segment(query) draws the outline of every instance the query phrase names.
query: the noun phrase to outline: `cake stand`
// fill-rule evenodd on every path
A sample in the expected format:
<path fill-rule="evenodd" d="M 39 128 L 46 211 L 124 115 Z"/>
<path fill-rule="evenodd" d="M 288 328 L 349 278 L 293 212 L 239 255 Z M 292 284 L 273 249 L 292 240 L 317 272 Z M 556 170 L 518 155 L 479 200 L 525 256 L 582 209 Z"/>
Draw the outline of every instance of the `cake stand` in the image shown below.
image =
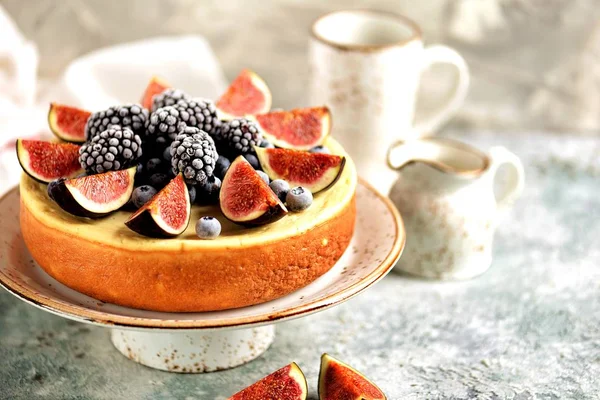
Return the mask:
<path fill-rule="evenodd" d="M 253 306 L 217 312 L 189 313 L 154 312 L 123 307 L 99 301 L 68 288 L 45 273 L 31 257 L 22 239 L 19 221 L 19 195 L 17 187 L 6 194 L 0 201 L 0 219 L 2 226 L 0 233 L 0 284 L 11 293 L 22 300 L 48 312 L 77 321 L 111 328 L 111 341 L 119 351 L 130 359 L 150 367 L 173 372 L 193 373 L 208 372 L 235 367 L 256 358 L 265 351 L 274 340 L 276 322 L 302 317 L 344 302 L 380 280 L 391 270 L 401 255 L 405 240 L 405 234 L 401 218 L 394 205 L 362 180 L 356 190 L 357 217 L 355 233 L 347 250 L 331 270 L 311 284 L 280 299 Z"/>

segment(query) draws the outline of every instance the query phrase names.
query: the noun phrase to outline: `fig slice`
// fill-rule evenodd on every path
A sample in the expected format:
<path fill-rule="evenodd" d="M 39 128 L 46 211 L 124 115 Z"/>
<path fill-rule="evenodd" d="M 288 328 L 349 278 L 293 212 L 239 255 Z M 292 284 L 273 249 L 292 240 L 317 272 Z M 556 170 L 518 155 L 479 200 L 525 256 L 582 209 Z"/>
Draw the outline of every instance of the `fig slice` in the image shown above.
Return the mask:
<path fill-rule="evenodd" d="M 158 94 L 171 87 L 166 81 L 159 77 L 153 76 L 148 84 L 142 97 L 140 103 L 143 107 L 149 110 L 152 108 L 153 97 Z"/>
<path fill-rule="evenodd" d="M 331 117 L 329 109 L 324 106 L 319 107 L 302 108 L 285 111 L 273 111 L 269 113 L 253 116 L 258 123 L 266 139 L 278 147 L 302 150 L 308 150 L 314 147 L 322 144 L 331 131 Z"/>
<path fill-rule="evenodd" d="M 76 216 L 95 218 L 103 217 L 117 210 L 126 204 L 131 196 L 134 186 L 134 178 L 137 168 L 133 167 L 125 170 L 114 171 L 65 180 L 60 180 L 49 188 L 51 198 L 64 210 Z"/>
<path fill-rule="evenodd" d="M 296 363 L 292 363 L 284 367 L 263 378 L 252 385 L 233 395 L 227 400 L 265 400 L 269 399 L 286 400 L 306 400 L 308 391 L 306 379 L 303 373 Z"/>
<path fill-rule="evenodd" d="M 286 208 L 277 196 L 243 156 L 239 156 L 231 164 L 223 180 L 219 197 L 221 210 L 225 217 L 238 224 L 251 226 L 268 224 L 276 221 L 283 217 L 287 212 Z"/>
<path fill-rule="evenodd" d="M 66 105 L 55 103 L 51 103 L 48 118 L 49 127 L 56 137 L 64 141 L 76 143 L 82 143 L 86 141 L 85 126 L 88 119 L 91 114 L 89 111 Z"/>
<path fill-rule="evenodd" d="M 80 146 L 69 143 L 58 143 L 35 140 L 30 140 L 18 139 L 16 143 L 16 148 L 18 160 L 23 170 L 31 177 L 39 182 L 46 183 L 64 177 L 71 177 L 83 172 L 79 161 L 79 150 Z"/>
<path fill-rule="evenodd" d="M 271 104 L 271 92 L 263 79 L 254 72 L 248 69 L 244 69 L 232 82 L 224 94 L 219 99 L 215 104 L 221 115 L 222 119 L 231 119 L 235 117 L 242 117 L 248 115 L 261 114 L 266 113 L 270 110 Z"/>
<path fill-rule="evenodd" d="M 302 186 L 308 189 L 314 194 L 329 188 L 339 179 L 345 165 L 345 157 L 330 154 L 320 153 L 312 153 L 304 151 L 288 149 L 268 148 L 255 147 L 255 151 L 259 160 L 261 167 L 267 174 L 271 180 L 282 179 L 288 182 L 291 187 Z"/>
<path fill-rule="evenodd" d="M 174 178 L 161 190 L 144 205 L 133 214 L 129 218 L 125 223 L 130 229 L 142 235 L 152 237 L 174 237 L 179 235 L 184 232 L 189 223 L 191 214 L 191 204 L 188 190 L 181 173 Z"/>
<path fill-rule="evenodd" d="M 330 400 L 349 399 L 356 400 L 386 400 L 385 394 L 374 384 L 358 371 L 327 354 L 323 354 L 321 358 L 321 364 L 319 376 L 319 385 L 318 390 L 319 396 L 319 400 Z"/>

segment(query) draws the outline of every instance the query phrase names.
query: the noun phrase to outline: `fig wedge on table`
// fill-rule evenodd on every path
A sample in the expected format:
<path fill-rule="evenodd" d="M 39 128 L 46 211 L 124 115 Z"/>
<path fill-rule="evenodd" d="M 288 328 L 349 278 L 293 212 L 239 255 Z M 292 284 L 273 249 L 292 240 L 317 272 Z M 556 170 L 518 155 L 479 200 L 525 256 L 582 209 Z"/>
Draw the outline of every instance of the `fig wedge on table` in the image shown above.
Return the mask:
<path fill-rule="evenodd" d="M 323 354 L 321 360 L 321 366 L 319 376 L 319 385 L 318 389 L 319 395 L 319 400 L 386 400 L 386 396 L 378 387 L 359 372 L 348 365 L 340 361 L 335 359 L 327 354 Z"/>
<path fill-rule="evenodd" d="M 305 400 L 307 397 L 307 385 L 305 377 L 303 373 L 296 363 L 292 363 L 267 376 L 232 396 L 227 400 Z"/>

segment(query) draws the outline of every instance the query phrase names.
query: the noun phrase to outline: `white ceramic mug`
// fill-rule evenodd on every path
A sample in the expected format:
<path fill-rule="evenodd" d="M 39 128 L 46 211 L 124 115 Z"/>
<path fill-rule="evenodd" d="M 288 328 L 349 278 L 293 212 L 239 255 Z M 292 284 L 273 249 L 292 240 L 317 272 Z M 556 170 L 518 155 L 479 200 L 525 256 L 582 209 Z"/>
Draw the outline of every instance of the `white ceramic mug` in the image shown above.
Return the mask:
<path fill-rule="evenodd" d="M 358 166 L 361 176 L 367 178 L 386 195 L 395 180 L 396 174 L 386 166 L 386 154 L 391 145 L 399 140 L 411 139 L 433 131 L 448 119 L 463 102 L 469 83 L 468 68 L 463 58 L 453 49 L 439 45 L 424 47 L 419 26 L 407 18 L 390 13 L 362 10 L 337 11 L 323 16 L 313 23 L 310 51 L 312 78 L 310 90 L 310 104 L 326 104 L 332 111 L 334 136 L 340 141 Z M 455 89 L 441 108 L 425 120 L 413 121 L 421 72 L 436 62 L 454 65 L 458 71 Z"/>

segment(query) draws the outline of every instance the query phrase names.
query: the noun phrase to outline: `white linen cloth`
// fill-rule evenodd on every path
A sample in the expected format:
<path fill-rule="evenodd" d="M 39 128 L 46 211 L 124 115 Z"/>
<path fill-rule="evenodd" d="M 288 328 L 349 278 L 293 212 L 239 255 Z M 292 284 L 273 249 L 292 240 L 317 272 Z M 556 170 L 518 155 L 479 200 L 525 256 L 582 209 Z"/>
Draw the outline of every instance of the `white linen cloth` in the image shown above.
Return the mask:
<path fill-rule="evenodd" d="M 197 36 L 181 36 L 156 38 L 100 49 L 75 60 L 68 66 L 60 79 L 55 82 L 44 83 L 45 90 L 39 91 L 37 73 L 38 57 L 35 45 L 25 39 L 0 6 L 0 195 L 18 183 L 21 171 L 16 156 L 14 145 L 17 138 L 52 137 L 46 121 L 49 103 L 53 101 L 81 107 L 93 111 L 99 110 L 115 104 L 139 102 L 147 84 L 153 75 L 159 76 L 175 87 L 183 89 L 192 96 L 216 99 L 226 88 L 226 80 L 211 48 L 204 38 Z"/>

